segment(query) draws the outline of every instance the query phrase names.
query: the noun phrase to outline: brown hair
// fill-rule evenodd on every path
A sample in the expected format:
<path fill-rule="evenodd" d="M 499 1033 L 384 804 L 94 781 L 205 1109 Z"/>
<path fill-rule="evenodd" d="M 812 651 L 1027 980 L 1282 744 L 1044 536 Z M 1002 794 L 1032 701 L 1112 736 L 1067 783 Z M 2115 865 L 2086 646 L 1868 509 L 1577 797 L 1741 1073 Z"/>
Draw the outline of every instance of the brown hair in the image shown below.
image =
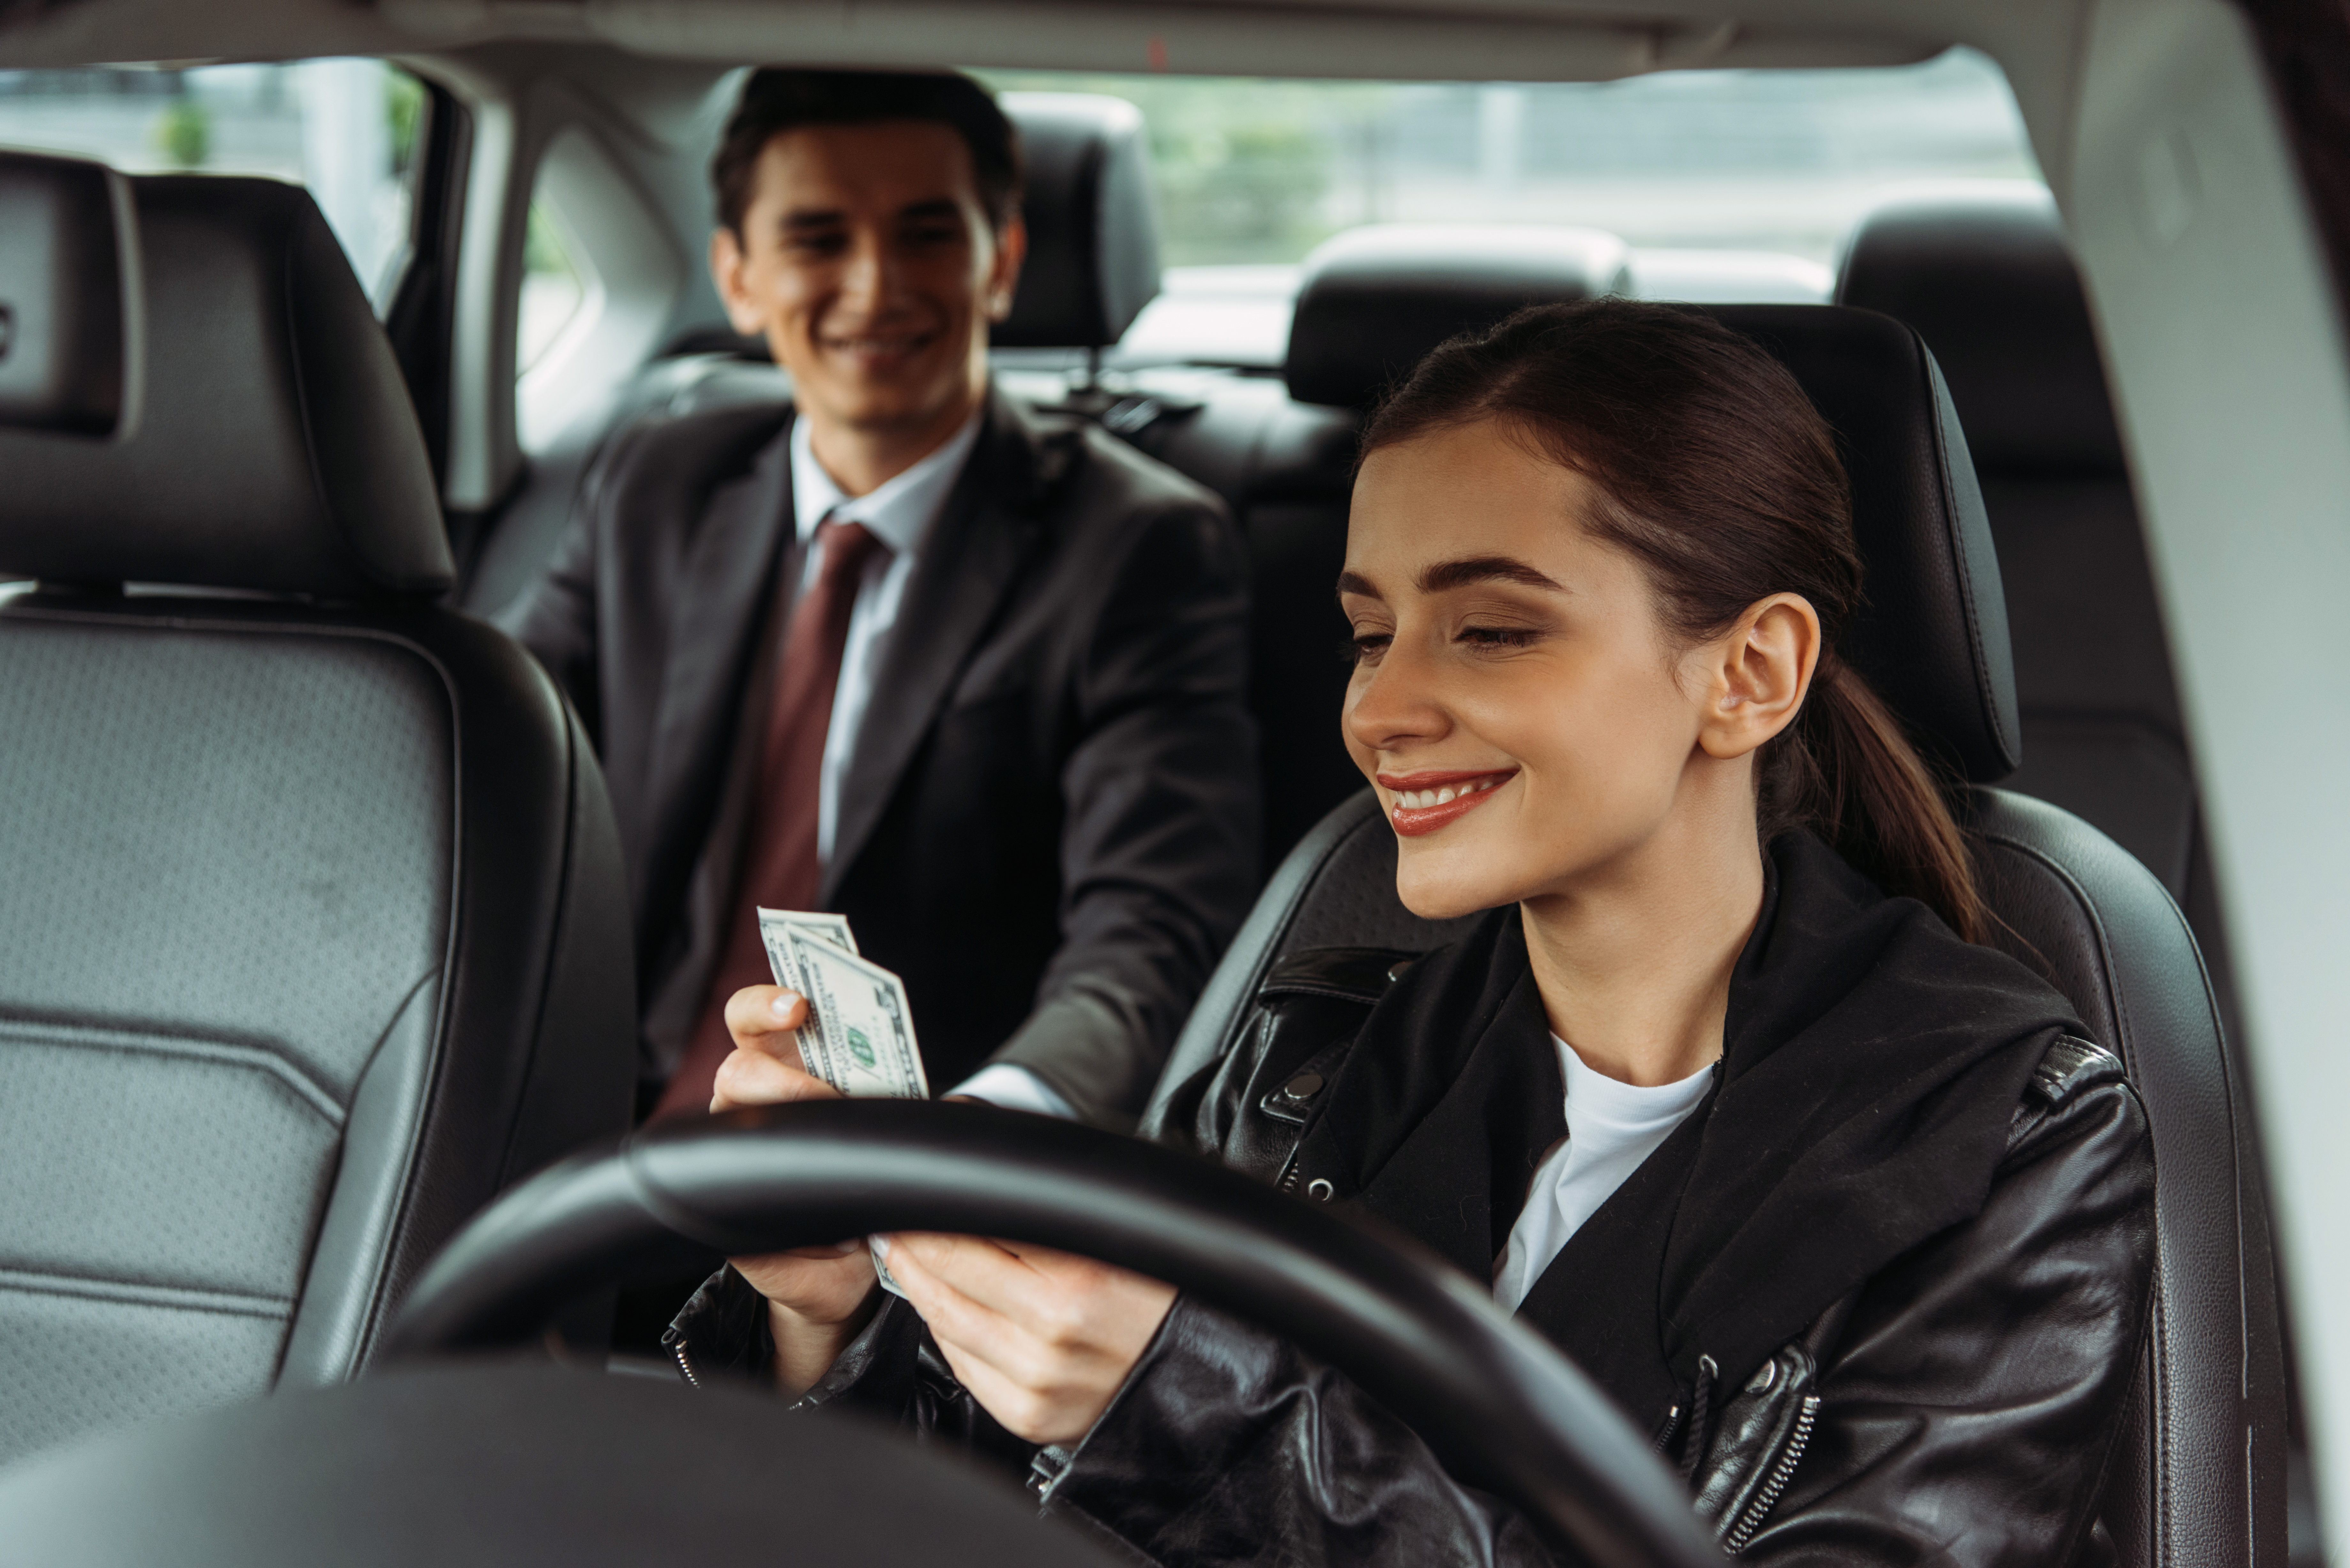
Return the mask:
<path fill-rule="evenodd" d="M 1438 430 L 1491 419 L 1517 425 L 1551 458 L 1592 480 L 1603 498 L 1585 524 L 1644 566 L 1669 628 L 1691 643 L 1721 634 L 1757 600 L 1776 591 L 1801 595 L 1819 614 L 1825 646 L 1799 717 L 1762 750 L 1756 774 L 1761 836 L 1807 826 L 1887 890 L 1922 900 L 1969 941 L 1981 940 L 1989 922 L 1962 835 L 1931 771 L 1879 697 L 1837 651 L 1838 637 L 1861 603 L 1863 570 L 1852 530 L 1849 484 L 1829 430 L 1790 372 L 1762 348 L 1695 308 L 1608 298 L 1523 309 L 1486 332 L 1459 336 L 1433 351 L 1373 415 L 1362 437 L 1363 455 Z"/>
<path fill-rule="evenodd" d="M 741 238 L 742 223 L 752 200 L 756 164 L 773 138 L 805 125 L 864 124 L 892 120 L 929 121 L 945 124 L 959 133 L 970 151 L 979 198 L 991 223 L 999 233 L 1017 210 L 1023 179 L 1017 132 L 986 89 L 969 77 L 951 72 L 899 72 L 766 67 L 751 73 L 723 133 L 711 170 L 720 223 Z"/>

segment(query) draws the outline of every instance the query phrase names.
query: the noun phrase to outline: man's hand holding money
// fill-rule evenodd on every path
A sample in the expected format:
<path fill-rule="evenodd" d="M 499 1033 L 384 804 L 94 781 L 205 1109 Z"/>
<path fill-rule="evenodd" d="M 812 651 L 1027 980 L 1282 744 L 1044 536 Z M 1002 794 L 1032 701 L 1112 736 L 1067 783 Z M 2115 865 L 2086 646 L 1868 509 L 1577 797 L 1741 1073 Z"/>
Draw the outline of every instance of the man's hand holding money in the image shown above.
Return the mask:
<path fill-rule="evenodd" d="M 1160 1282 L 1048 1249 L 969 1237 L 904 1233 L 883 1241 L 911 1272 L 899 1280 L 877 1273 L 866 1239 L 733 1262 L 768 1302 L 777 1383 L 792 1397 L 817 1383 L 876 1310 L 879 1287 L 892 1288 L 913 1303 L 957 1375 L 1008 1430 L 1038 1443 L 1075 1441 L 1097 1419 L 1166 1315 L 1176 1293 Z M 725 1017 L 736 1048 L 718 1071 L 711 1110 L 851 1096 L 925 1099 L 930 1093 L 902 984 L 897 976 L 860 956 L 847 922 L 835 913 L 759 909 L 760 931 L 779 984 L 743 989 L 730 998 Z"/>
<path fill-rule="evenodd" d="M 871 1316 L 879 1290 L 866 1239 L 858 1237 L 832 1246 L 807 1247 L 766 1256 L 732 1260 L 735 1267 L 767 1300 L 775 1348 L 775 1377 L 787 1397 L 795 1397 L 817 1382 Z M 717 1071 L 710 1111 L 843 1096 L 837 1088 L 803 1070 L 795 1033 L 806 1020 L 807 1003 L 798 993 L 778 986 L 756 986 L 739 991 L 728 1002 L 725 1017 L 735 1048 Z"/>

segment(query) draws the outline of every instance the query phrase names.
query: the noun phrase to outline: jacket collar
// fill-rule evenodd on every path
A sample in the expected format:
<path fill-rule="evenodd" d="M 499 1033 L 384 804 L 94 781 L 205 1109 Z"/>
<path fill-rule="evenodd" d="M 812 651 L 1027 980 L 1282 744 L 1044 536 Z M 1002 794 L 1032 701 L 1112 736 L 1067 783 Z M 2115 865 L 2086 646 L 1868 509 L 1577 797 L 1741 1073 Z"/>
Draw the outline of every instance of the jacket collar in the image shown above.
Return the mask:
<path fill-rule="evenodd" d="M 685 536 L 673 588 L 681 633 L 672 638 L 648 752 L 647 799 L 666 804 L 660 828 L 663 840 L 649 852 L 650 862 L 690 864 L 702 851 L 708 816 L 689 804 L 706 793 L 696 783 L 721 779 L 741 728 L 745 686 L 759 667 L 759 651 L 785 597 L 778 587 L 788 581 L 784 557 L 791 548 L 790 414 L 785 410 L 775 432 L 751 453 L 746 463 L 711 490 L 700 511 L 670 520 Z"/>
<path fill-rule="evenodd" d="M 1040 535 L 1042 508 L 1076 454 L 1076 433 L 1049 431 L 1016 400 L 992 385 L 975 448 L 917 561 L 875 682 L 877 699 L 867 710 L 840 792 L 833 849 L 824 877 L 822 901 L 829 908 L 847 871 L 872 836 L 893 794 Z"/>
<path fill-rule="evenodd" d="M 1825 1309 L 1910 1247 L 1981 1210 L 2027 1078 L 2056 1033 L 2079 1031 L 2065 1001 L 2009 957 L 1960 940 L 1919 903 L 1886 897 L 1808 833 L 1774 839 L 1767 857 L 1763 909 L 1733 972 L 1719 1086 L 1571 1240 L 1521 1310 L 1628 1407 L 1645 1415 L 1656 1388 L 1687 1386 L 1701 1354 L 1714 1357 L 1725 1380 L 1740 1381 Z M 1490 912 L 1464 940 L 1418 962 L 1375 1008 L 1298 1155 L 1300 1171 L 1331 1179 L 1340 1191 L 1485 1281 L 1524 1197 L 1526 1175 L 1564 1126 L 1557 1070 L 1513 909 Z"/>

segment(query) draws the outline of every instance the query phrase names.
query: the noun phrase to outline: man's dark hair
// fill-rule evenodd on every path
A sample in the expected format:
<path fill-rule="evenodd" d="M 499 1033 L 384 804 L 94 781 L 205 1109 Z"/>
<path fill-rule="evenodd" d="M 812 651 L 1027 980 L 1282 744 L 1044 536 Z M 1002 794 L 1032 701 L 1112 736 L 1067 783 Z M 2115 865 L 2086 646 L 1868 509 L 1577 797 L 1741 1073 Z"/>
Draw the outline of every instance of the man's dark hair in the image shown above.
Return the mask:
<path fill-rule="evenodd" d="M 962 137 L 971 153 L 979 200 L 993 226 L 1000 231 L 1018 209 L 1022 174 L 1018 134 L 988 92 L 974 80 L 959 73 L 816 69 L 768 67 L 752 72 L 724 130 L 711 167 L 720 222 L 741 239 L 743 222 L 753 196 L 756 163 L 774 137 L 803 126 L 863 124 L 899 119 L 947 124 Z"/>

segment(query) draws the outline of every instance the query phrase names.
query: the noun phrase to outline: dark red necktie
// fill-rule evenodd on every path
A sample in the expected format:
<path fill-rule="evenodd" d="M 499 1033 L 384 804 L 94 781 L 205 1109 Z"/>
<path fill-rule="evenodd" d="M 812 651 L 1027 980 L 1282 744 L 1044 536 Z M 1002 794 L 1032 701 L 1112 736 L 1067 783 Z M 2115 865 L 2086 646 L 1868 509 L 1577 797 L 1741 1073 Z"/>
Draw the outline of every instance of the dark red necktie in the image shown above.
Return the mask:
<path fill-rule="evenodd" d="M 660 1096 L 652 1116 L 703 1113 L 709 1105 L 715 1072 L 733 1047 L 723 1019 L 726 1002 L 740 988 L 774 981 L 755 920 L 756 907 L 814 909 L 823 879 L 818 838 L 823 757 L 849 622 L 866 565 L 883 545 L 860 524 L 827 521 L 819 524 L 813 543 L 820 553 L 816 579 L 802 597 L 790 619 L 777 672 L 743 852 L 743 863 L 722 960 L 679 1068 Z"/>

